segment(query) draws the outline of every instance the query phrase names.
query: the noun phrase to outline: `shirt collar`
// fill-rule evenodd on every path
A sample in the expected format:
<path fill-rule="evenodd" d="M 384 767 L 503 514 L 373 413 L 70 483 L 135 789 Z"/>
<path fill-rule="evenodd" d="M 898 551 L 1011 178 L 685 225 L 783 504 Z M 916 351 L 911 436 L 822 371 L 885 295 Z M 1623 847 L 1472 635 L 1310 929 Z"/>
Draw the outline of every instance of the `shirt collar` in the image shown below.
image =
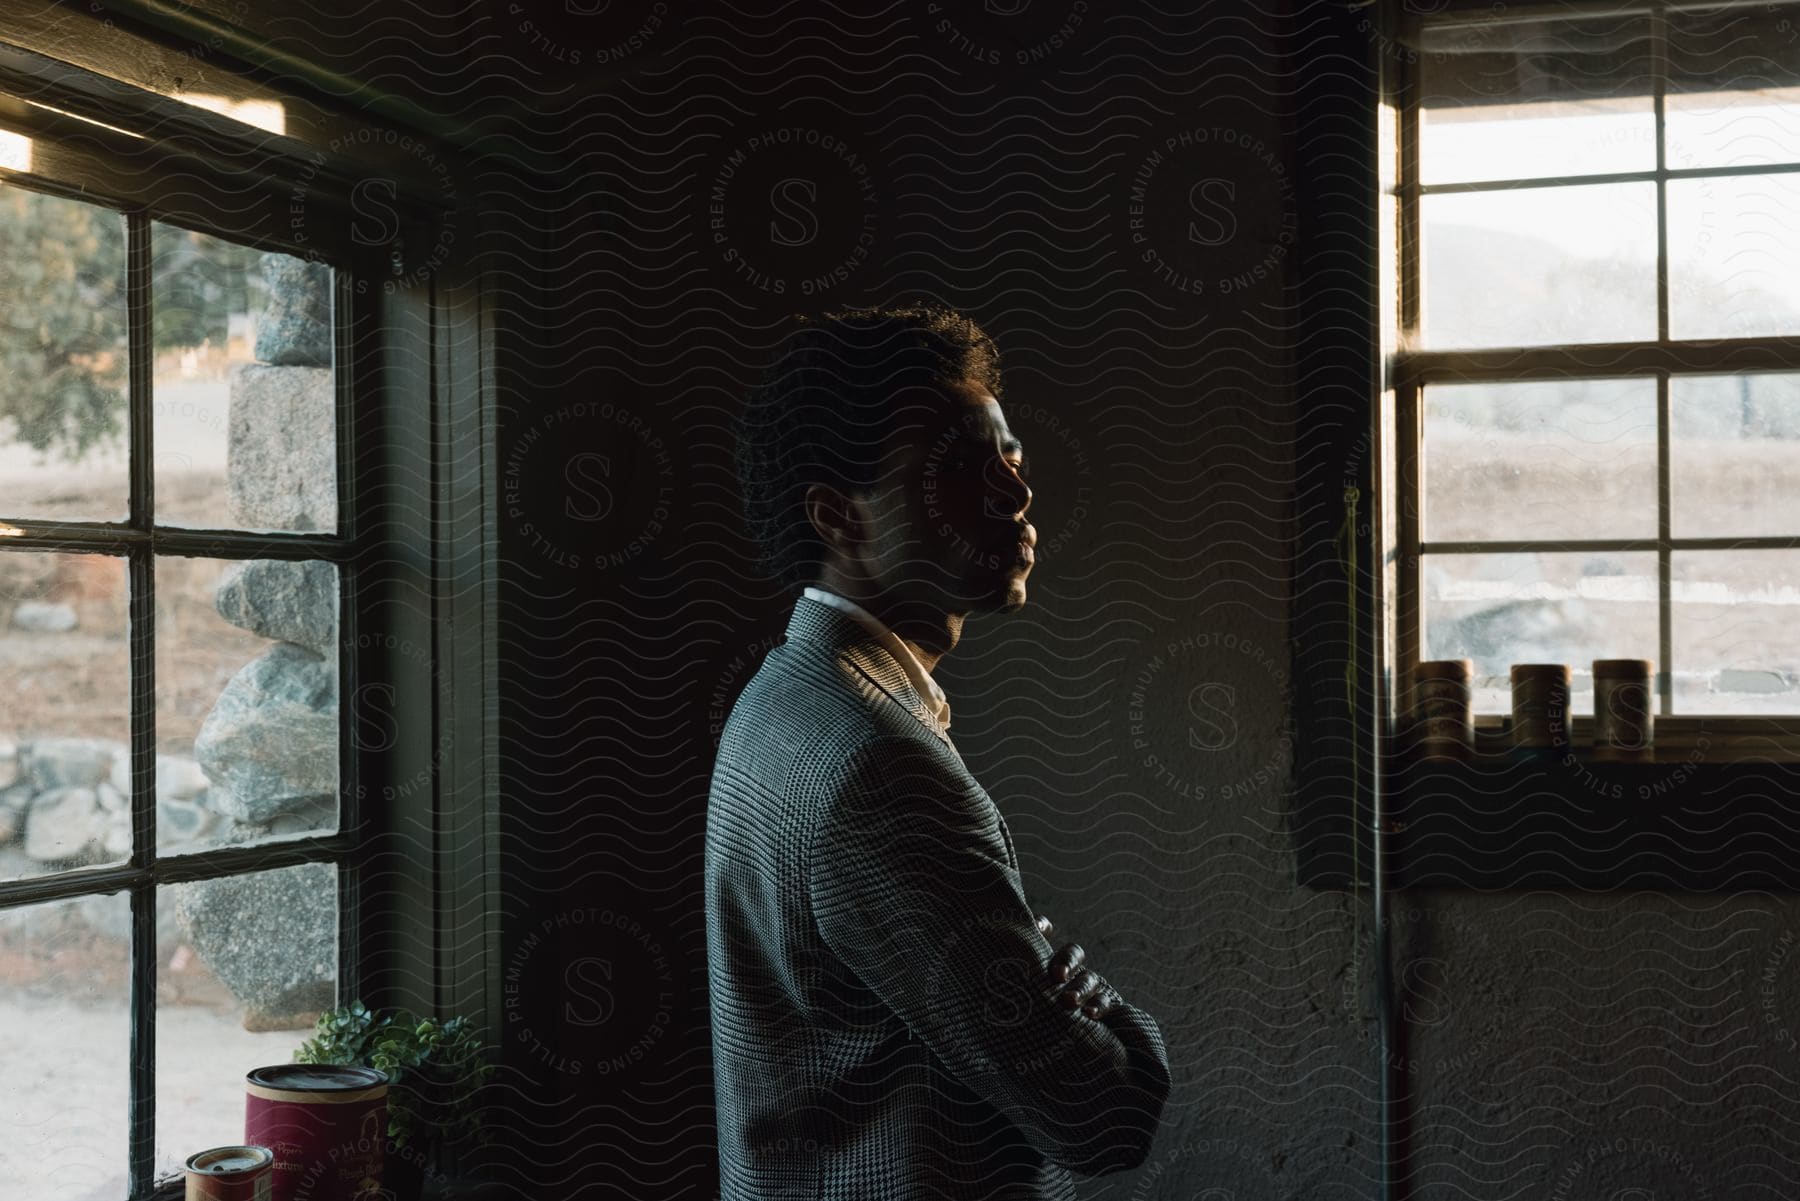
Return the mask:
<path fill-rule="evenodd" d="M 881 621 L 861 606 L 837 594 L 815 586 L 808 586 L 803 590 L 806 597 L 835 608 L 856 619 L 892 654 L 929 710 L 933 711 L 940 728 L 947 730 L 950 724 L 950 708 L 945 694 L 922 665 L 907 644 L 896 635 Z"/>

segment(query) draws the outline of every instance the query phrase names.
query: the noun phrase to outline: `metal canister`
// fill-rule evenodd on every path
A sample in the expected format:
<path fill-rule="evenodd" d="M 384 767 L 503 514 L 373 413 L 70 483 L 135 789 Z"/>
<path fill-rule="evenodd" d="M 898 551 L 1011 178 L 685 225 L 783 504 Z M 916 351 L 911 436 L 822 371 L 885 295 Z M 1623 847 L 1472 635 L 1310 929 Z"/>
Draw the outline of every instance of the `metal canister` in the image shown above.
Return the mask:
<path fill-rule="evenodd" d="M 246 1075 L 246 1142 L 268 1146 L 274 1153 L 270 1201 L 366 1201 L 380 1194 L 387 1123 L 388 1076 L 374 1069 L 355 1066 L 288 1064 L 255 1068 Z"/>
<path fill-rule="evenodd" d="M 1566 664 L 1514 664 L 1510 669 L 1513 740 L 1515 747 L 1524 750 L 1541 751 L 1569 747 L 1571 676 L 1571 667 Z"/>
<path fill-rule="evenodd" d="M 270 1147 L 259 1145 L 234 1145 L 213 1148 L 195 1153 L 185 1161 L 185 1201 L 271 1201 L 274 1156 Z"/>
<path fill-rule="evenodd" d="M 1472 688 L 1473 662 L 1465 659 L 1420 662 L 1415 669 L 1414 708 L 1420 758 L 1427 759 L 1465 759 L 1473 750 Z"/>
<path fill-rule="evenodd" d="M 1605 659 L 1593 661 L 1595 720 L 1593 757 L 1601 761 L 1643 762 L 1653 758 L 1654 709 L 1651 698 L 1652 661 L 1639 659 Z"/>

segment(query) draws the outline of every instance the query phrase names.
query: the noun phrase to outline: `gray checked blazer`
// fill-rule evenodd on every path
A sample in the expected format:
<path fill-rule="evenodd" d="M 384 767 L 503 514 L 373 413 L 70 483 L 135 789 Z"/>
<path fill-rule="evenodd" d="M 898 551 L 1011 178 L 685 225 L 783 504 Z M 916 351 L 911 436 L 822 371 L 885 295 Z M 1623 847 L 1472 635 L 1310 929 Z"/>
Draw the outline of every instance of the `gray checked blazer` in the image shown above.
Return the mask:
<path fill-rule="evenodd" d="M 929 714 L 895 658 L 847 614 L 800 596 L 786 634 L 746 686 L 725 724 L 708 802 L 704 876 L 722 1201 L 925 1201 L 929 1199 L 1074 1199 L 1073 1173 L 1096 1175 L 1137 1167 L 1147 1158 L 1171 1086 L 1166 1050 L 1154 1019 L 1122 1002 L 1098 1020 L 1060 1006 L 1046 967 L 1054 949 L 1034 923 L 1006 822 L 945 735 L 920 722 Z"/>

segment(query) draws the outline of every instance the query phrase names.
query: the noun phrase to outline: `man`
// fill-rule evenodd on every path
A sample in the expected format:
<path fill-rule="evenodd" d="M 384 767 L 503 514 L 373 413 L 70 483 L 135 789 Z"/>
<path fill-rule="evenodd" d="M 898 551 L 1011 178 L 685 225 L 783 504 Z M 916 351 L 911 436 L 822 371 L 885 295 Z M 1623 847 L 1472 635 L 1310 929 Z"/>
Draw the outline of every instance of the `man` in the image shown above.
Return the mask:
<path fill-rule="evenodd" d="M 722 1201 L 1075 1197 L 1071 1172 L 1097 1176 L 1145 1161 L 1171 1084 L 1158 1026 L 1086 967 L 1078 944 L 1052 951 L 1049 923 L 1028 908 L 1008 827 L 949 740 L 949 703 L 929 673 L 956 646 L 968 615 L 1021 609 L 1034 556 L 1023 454 L 1001 411 L 996 347 L 971 319 L 939 308 L 837 314 L 800 323 L 745 408 L 736 451 L 749 527 L 770 569 L 801 593 L 781 643 L 747 684 L 725 724 L 708 805 L 705 880 Z"/>

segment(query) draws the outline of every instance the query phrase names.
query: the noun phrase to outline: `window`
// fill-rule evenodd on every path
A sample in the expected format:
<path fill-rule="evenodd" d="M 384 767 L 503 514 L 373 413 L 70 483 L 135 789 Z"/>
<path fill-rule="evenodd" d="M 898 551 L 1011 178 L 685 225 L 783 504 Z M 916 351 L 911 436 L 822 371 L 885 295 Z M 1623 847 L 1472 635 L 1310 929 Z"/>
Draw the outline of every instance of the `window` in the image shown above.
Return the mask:
<path fill-rule="evenodd" d="M 1406 682 L 1421 659 L 1473 659 L 1478 722 L 1510 712 L 1508 666 L 1526 661 L 1570 664 L 1575 714 L 1592 712 L 1592 659 L 1643 658 L 1655 662 L 1659 746 L 1705 745 L 1709 757 L 1793 752 L 1800 725 L 1800 323 L 1800 4 L 1516 7 L 1390 14 L 1400 23 L 1390 60 L 1394 162 L 1384 223 L 1394 266 L 1387 284 L 1396 494 L 1395 671 Z"/>
<path fill-rule="evenodd" d="M 484 1017 L 494 905 L 486 888 L 489 590 L 481 469 L 486 402 L 469 336 L 484 318 L 441 260 L 424 283 L 413 258 L 446 245 L 434 197 L 399 178 L 380 179 L 374 206 L 396 223 L 376 236 L 357 219 L 353 162 L 24 50 L 0 61 L 0 642 L 0 1020 L 11 1035 L 0 1052 L 0 1177 L 19 1193 L 49 1200 L 180 1195 L 180 1165 L 192 1151 L 243 1140 L 244 1072 L 290 1059 L 318 1011 L 355 998 Z M 304 124 L 322 140 L 340 128 L 310 109 Z"/>

